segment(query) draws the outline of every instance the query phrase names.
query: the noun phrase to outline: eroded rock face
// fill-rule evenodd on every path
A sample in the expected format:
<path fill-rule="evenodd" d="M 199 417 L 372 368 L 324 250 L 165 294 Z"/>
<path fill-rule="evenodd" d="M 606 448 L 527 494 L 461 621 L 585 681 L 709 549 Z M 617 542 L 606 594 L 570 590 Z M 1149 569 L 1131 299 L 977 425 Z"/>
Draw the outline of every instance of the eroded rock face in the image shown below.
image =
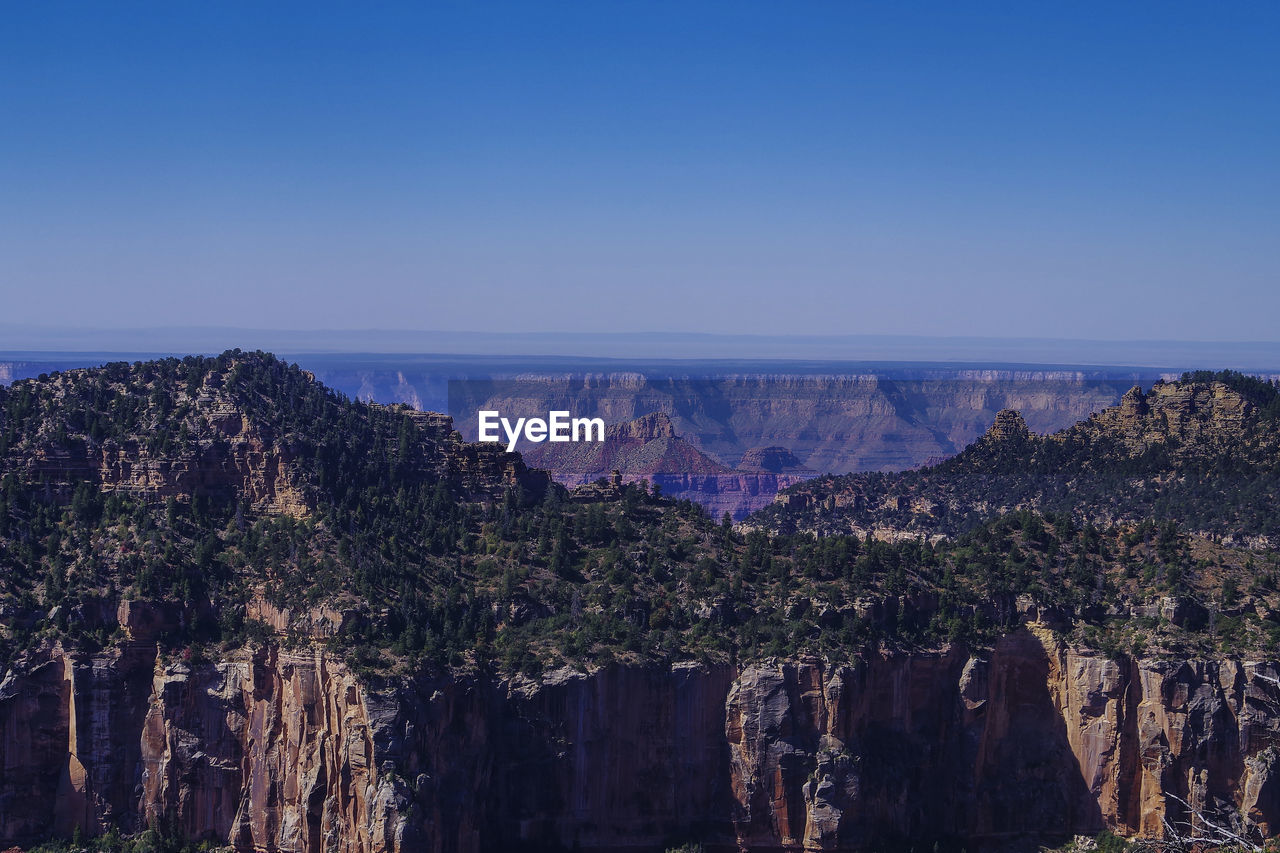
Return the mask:
<path fill-rule="evenodd" d="M 208 433 L 182 453 L 153 452 L 141 438 L 124 441 L 107 440 L 99 445 L 43 446 L 32 452 L 31 474 L 56 483 L 72 483 L 87 480 L 100 483 L 105 492 L 123 492 L 153 500 L 171 497 L 186 498 L 193 494 L 240 494 L 256 509 L 297 517 L 307 515 L 313 508 L 296 467 L 297 449 L 288 442 L 274 440 L 269 432 L 261 429 L 232 404 L 197 398 L 208 409 Z"/>
<path fill-rule="evenodd" d="M 972 660 L 958 651 L 875 660 L 831 668 L 815 660 L 746 670 L 728 700 L 727 730 L 734 761 L 737 832 L 750 848 L 848 849 L 945 837 L 979 838 L 997 835 L 1066 835 L 1098 826 L 1079 775 L 1062 772 L 1073 764 L 1061 717 L 1055 714 L 1046 680 L 1044 654 L 1033 638 L 1001 644 L 989 661 Z"/>
<path fill-rule="evenodd" d="M 246 660 L 193 667 L 179 663 L 157 668 L 141 737 L 141 817 L 146 821 L 173 814 L 186 836 L 225 839 L 239 849 L 382 851 L 397 849 L 407 814 L 408 792 L 404 782 L 393 774 L 377 773 L 373 727 L 364 689 L 347 669 L 317 650 L 292 654 L 268 649 Z"/>
<path fill-rule="evenodd" d="M 749 449 L 744 453 L 737 466 L 737 470 L 778 473 L 796 471 L 817 475 L 810 469 L 805 468 L 795 454 L 785 447 L 773 446 Z"/>
<path fill-rule="evenodd" d="M 1280 831 L 1275 740 L 1280 733 L 1280 689 L 1274 663 L 1118 661 L 1061 648 L 1045 630 L 1038 628 L 1008 635 L 985 660 L 952 653 L 891 658 L 832 668 L 815 660 L 746 669 L 736 680 L 727 703 L 726 736 L 731 749 L 737 837 L 752 849 L 855 849 L 887 841 L 948 836 L 982 841 L 1021 836 L 1031 839 L 1096 833 L 1105 827 L 1128 836 L 1161 837 L 1165 818 L 1177 823 L 1189 819 L 1181 800 L 1224 823 L 1267 836 Z"/>
<path fill-rule="evenodd" d="M 269 422 L 255 421 L 241 400 L 225 390 L 221 374 L 212 372 L 201 389 L 175 391 L 175 399 L 188 413 L 177 429 L 177 442 L 159 441 L 144 430 L 126 437 L 88 440 L 55 435 L 48 427 L 24 437 L 22 451 L 0 460 L 0 467 L 32 482 L 44 482 L 48 490 L 68 501 L 78 483 L 91 483 L 105 493 L 126 494 L 152 503 L 170 498 L 185 502 L 197 495 L 244 503 L 254 512 L 303 518 L 316 508 L 315 447 L 293 435 L 281 435 Z M 412 475 L 434 482 L 445 481 L 461 498 L 501 500 L 508 490 L 516 489 L 532 500 L 540 499 L 552 482 L 546 472 L 530 470 L 518 455 L 493 444 L 467 444 L 454 429 L 449 416 L 392 406 L 390 411 L 418 426 L 421 453 Z"/>
<path fill-rule="evenodd" d="M 268 649 L 233 661 L 192 665 L 158 661 L 153 647 L 133 643 L 118 651 L 78 656 L 57 647 L 44 650 L 26 672 L 10 672 L 0 690 L 0 714 L 4 727 L 0 798 L 0 828 L 6 840 L 20 842 L 81 832 L 90 836 L 117 824 L 127 831 L 145 828 L 152 819 L 172 819 L 177 829 L 192 838 L 214 838 L 244 849 L 365 851 L 398 850 L 409 803 L 404 783 L 392 774 L 379 774 L 374 766 L 375 702 L 352 674 L 319 650 L 291 654 Z"/>
<path fill-rule="evenodd" d="M 1186 810 L 1180 800 L 1229 824 L 1239 815 L 1253 823 L 1258 833 L 1268 836 L 1280 833 L 1280 811 L 1275 781 L 1276 739 L 1280 732 L 1280 695 L 1274 663 L 1228 661 L 1113 661 L 1063 652 L 1055 664 L 1064 668 L 1055 697 L 1060 706 L 1081 772 L 1106 824 L 1126 834 L 1159 836 L 1163 819 L 1187 820 Z"/>
<path fill-rule="evenodd" d="M 720 474 L 653 474 L 647 478 L 659 486 L 663 495 L 675 499 L 689 499 L 705 507 L 710 517 L 720 520 L 727 511 L 734 520 L 742 520 L 752 513 L 773 503 L 780 491 L 811 479 L 815 475 L 807 473 L 731 472 Z"/>
<path fill-rule="evenodd" d="M 1119 436 L 1131 448 L 1141 450 L 1154 444 L 1162 444 L 1171 440 L 1182 441 L 1228 436 L 1239 433 L 1253 407 L 1249 401 L 1224 383 L 1215 381 L 1207 383 L 1156 383 L 1147 394 L 1139 387 L 1134 387 L 1123 396 L 1118 406 L 1105 410 L 1092 418 L 1090 422 Z"/>
<path fill-rule="evenodd" d="M 458 411 L 488 409 L 527 415 L 563 408 L 581 416 L 601 416 L 610 424 L 635 419 L 658 408 L 667 412 L 674 432 L 698 449 L 729 465 L 756 448 L 787 447 L 806 467 L 822 473 L 907 470 L 933 460 L 951 457 L 982 435 L 1000 409 L 1019 409 L 1033 431 L 1043 434 L 1062 429 L 1116 402 L 1130 382 L 1118 379 L 1100 379 L 1069 371 L 941 370 L 905 377 L 890 373 L 854 375 L 738 374 L 711 380 L 692 378 L 647 379 L 634 373 L 597 374 L 585 379 L 546 375 L 522 375 L 518 390 L 479 393 L 484 383 L 474 385 L 477 395 Z M 396 383 L 383 383 L 377 393 L 384 398 L 397 397 Z M 324 377 L 334 387 L 353 388 L 345 378 L 330 374 Z M 363 399 L 375 388 L 354 392 Z M 469 438 L 476 438 L 469 424 L 463 428 Z"/>
<path fill-rule="evenodd" d="M 588 675 L 563 669 L 538 680 L 422 679 L 372 684 L 320 649 L 264 649 L 206 663 L 158 659 L 153 645 L 139 639 L 98 654 L 78 654 L 54 645 L 32 654 L 0 682 L 0 839 L 9 844 L 121 825 L 127 832 L 163 815 L 191 838 L 214 838 L 245 851 L 480 851 L 543 843 L 590 850 L 649 849 L 688 839 L 751 850 L 854 850 L 947 837 L 987 843 L 1058 838 L 1110 828 L 1125 835 L 1160 836 L 1164 819 L 1185 820 L 1183 802 L 1266 835 L 1280 831 L 1280 669 L 1266 662 L 1113 660 L 1063 646 L 1034 622 L 977 658 L 957 648 L 934 653 L 876 656 L 842 665 L 808 658 L 747 666 L 611 667 Z"/>

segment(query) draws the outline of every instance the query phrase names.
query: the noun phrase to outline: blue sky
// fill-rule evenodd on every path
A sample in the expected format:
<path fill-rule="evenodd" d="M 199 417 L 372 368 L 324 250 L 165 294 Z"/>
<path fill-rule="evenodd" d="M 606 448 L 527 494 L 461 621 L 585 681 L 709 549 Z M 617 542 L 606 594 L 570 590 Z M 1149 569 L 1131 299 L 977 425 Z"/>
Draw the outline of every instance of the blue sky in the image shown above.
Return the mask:
<path fill-rule="evenodd" d="M 282 329 L 375 328 L 518 331 L 894 334 L 1277 341 L 1280 291 L 1280 3 L 505 2 L 372 4 L 188 2 L 8 4 L 0 18 L 0 308 L 7 323 L 107 327 L 225 325 Z"/>

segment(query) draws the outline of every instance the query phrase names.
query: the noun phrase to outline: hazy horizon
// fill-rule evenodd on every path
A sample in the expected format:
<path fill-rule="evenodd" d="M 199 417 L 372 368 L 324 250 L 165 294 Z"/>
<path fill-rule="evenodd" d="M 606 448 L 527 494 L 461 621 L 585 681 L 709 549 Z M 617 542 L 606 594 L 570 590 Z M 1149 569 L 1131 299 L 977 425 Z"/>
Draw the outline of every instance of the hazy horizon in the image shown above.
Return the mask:
<path fill-rule="evenodd" d="M 1280 342 L 1261 341 L 1243 342 L 1148 340 L 1107 341 L 1060 338 L 1005 338 L 962 336 L 836 335 L 746 335 L 653 332 L 628 334 L 451 332 L 420 330 L 289 330 L 196 326 L 114 330 L 37 327 L 0 323 L 0 355 L 13 359 L 23 355 L 96 354 L 127 356 L 214 353 L 233 348 L 270 350 L 280 355 L 367 355 L 373 357 L 548 358 L 606 365 L 611 361 L 792 362 L 925 364 L 934 363 L 979 366 L 1107 367 L 1165 369 L 1233 369 L 1268 372 L 1280 370 Z"/>

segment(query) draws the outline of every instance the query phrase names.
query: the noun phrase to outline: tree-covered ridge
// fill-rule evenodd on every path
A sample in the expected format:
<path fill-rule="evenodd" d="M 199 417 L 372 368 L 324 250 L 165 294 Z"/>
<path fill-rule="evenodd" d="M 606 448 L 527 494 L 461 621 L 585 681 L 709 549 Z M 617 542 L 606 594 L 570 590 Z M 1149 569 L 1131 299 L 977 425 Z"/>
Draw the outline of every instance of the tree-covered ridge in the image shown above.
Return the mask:
<path fill-rule="evenodd" d="M 1221 383 L 1250 402 L 1258 411 L 1259 417 L 1266 420 L 1280 420 L 1280 388 L 1272 381 L 1233 370 L 1212 371 L 1198 370 L 1183 373 L 1179 381 L 1183 383 L 1202 384 Z"/>
<path fill-rule="evenodd" d="M 538 495 L 545 477 L 526 478 L 517 457 L 493 452 L 467 458 L 446 452 L 458 439 L 447 429 L 404 407 L 386 407 L 351 401 L 316 382 L 310 374 L 268 355 L 234 350 L 212 358 L 188 357 L 69 371 L 0 388 L 0 459 L 5 471 L 33 476 L 60 493 L 75 485 L 67 480 L 96 476 L 109 491 L 146 492 L 176 485 L 177 491 L 224 501 L 243 486 L 228 469 L 229 460 L 251 468 L 261 455 L 283 462 L 289 486 L 353 511 L 352 487 L 384 480 L 389 487 L 426 479 L 444 479 L 452 489 L 465 491 L 467 476 L 480 468 L 513 466 L 512 476 Z M 129 483 L 129 473 L 153 460 L 150 477 Z M 172 481 L 179 462 L 195 469 L 195 475 Z M 233 450 L 253 458 L 235 460 Z"/>
<path fill-rule="evenodd" d="M 1015 412 L 1003 412 L 990 432 L 957 456 L 933 467 L 899 474 L 860 474 L 823 478 L 792 488 L 773 505 L 755 516 L 752 522 L 779 531 L 809 530 L 821 533 L 880 530 L 915 535 L 955 535 L 1016 508 L 1069 514 L 1083 524 L 1137 523 L 1147 518 L 1174 522 L 1211 536 L 1255 539 L 1280 537 L 1280 519 L 1272 509 L 1280 495 L 1280 392 L 1270 383 L 1233 372 L 1188 374 L 1175 383 L 1158 383 L 1147 392 L 1134 388 L 1118 404 L 1067 430 L 1044 437 L 1030 433 Z"/>
<path fill-rule="evenodd" d="M 273 597 L 307 594 L 314 600 L 343 591 L 358 596 L 367 594 L 410 565 L 419 566 L 454 547 L 477 474 L 509 473 L 509 483 L 492 476 L 494 490 L 507 489 L 515 505 L 535 498 L 547 478 L 527 477 L 517 457 L 466 447 L 405 410 L 351 402 L 316 383 L 309 375 L 266 354 L 232 351 L 215 358 L 185 358 L 66 372 L 0 389 L 0 551 L 6 590 L 56 603 L 65 593 L 96 594 L 104 600 L 125 592 L 173 600 L 205 619 L 236 620 L 255 583 Z M 284 515 L 246 493 L 256 465 L 288 467 L 280 479 L 305 496 L 308 512 Z M 157 477 L 120 477 L 118 467 L 103 462 L 118 458 Z M 284 586 L 281 575 L 285 562 L 300 575 Z"/>
<path fill-rule="evenodd" d="M 1033 615 L 1084 642 L 1150 650 L 1263 648 L 1280 638 L 1275 557 L 1212 544 L 1168 524 L 1078 525 L 1069 515 L 1014 512 L 943 543 L 910 538 L 897 544 L 850 536 L 773 535 L 714 522 L 696 505 L 662 500 L 642 486 L 598 486 L 589 498 L 546 483 L 500 452 L 493 460 L 417 413 L 347 401 L 270 356 L 232 352 L 218 358 L 114 366 L 21 383 L 3 392 L 4 475 L 0 485 L 0 619 L 6 660 L 42 643 L 59 641 L 93 651 L 143 630 L 121 617 L 120 602 L 158 614 L 146 638 L 184 655 L 228 654 L 257 642 L 328 643 L 368 674 L 447 668 L 533 674 L 553 666 L 682 660 L 744 661 L 775 655 L 820 654 L 844 659 L 878 648 L 935 648 L 952 641 L 982 646 Z M 142 445 L 160 428 L 155 461 L 234 459 L 242 443 L 289 449 L 290 475 L 309 498 L 305 512 L 287 512 L 229 487 L 162 494 L 108 479 L 94 465 L 43 465 L 49 458 L 97 459 L 103 448 Z M 233 408 L 242 428 L 230 438 L 217 422 Z M 220 440 L 232 444 L 230 457 L 215 452 Z"/>
<path fill-rule="evenodd" d="M 16 382 L 8 388 L 0 388 L 0 454 L 33 449 L 43 440 L 74 446 L 97 446 L 108 441 L 124 442 L 144 438 L 149 448 L 173 451 L 191 447 L 192 428 L 202 420 L 207 429 L 211 403 L 216 396 L 233 397 L 251 414 L 282 434 L 296 432 L 306 424 L 339 416 L 346 400 L 311 380 L 308 374 L 263 353 L 245 353 L 235 350 L 210 358 L 192 356 L 134 363 L 114 362 L 99 368 L 67 371 Z"/>

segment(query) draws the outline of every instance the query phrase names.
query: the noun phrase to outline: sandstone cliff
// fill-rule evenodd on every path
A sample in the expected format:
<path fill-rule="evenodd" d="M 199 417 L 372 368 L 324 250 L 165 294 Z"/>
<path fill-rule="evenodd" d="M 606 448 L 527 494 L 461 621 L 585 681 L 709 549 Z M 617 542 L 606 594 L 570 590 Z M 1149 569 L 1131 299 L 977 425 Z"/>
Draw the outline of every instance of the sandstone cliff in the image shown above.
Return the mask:
<path fill-rule="evenodd" d="M 665 413 L 657 412 L 634 420 L 608 426 L 603 441 L 530 444 L 522 448 L 522 457 L 533 467 L 550 471 L 558 481 L 570 486 L 585 484 L 605 476 L 615 469 L 621 471 L 625 480 L 630 482 L 657 473 L 679 473 L 695 475 L 712 475 L 730 472 L 728 468 L 700 452 L 676 434 L 672 422 Z"/>
<path fill-rule="evenodd" d="M 418 679 L 372 684 L 317 648 L 287 652 L 268 646 L 214 663 L 159 659 L 145 641 L 92 655 L 48 645 L 9 671 L 0 685 L 0 839 L 10 844 L 167 818 L 190 837 L 216 839 L 241 850 L 339 851 L 500 850 L 527 844 L 594 850 L 653 849 L 687 838 L 746 850 L 861 850 L 908 840 L 956 839 L 971 845 L 1033 843 L 1110 828 L 1124 835 L 1160 837 L 1163 819 L 1186 820 L 1181 800 L 1255 834 L 1279 830 L 1280 668 L 1264 661 L 1112 660 L 1064 645 L 1034 622 L 978 658 L 956 647 L 932 653 L 880 655 L 845 663 L 800 659 L 745 666 L 610 667 L 588 674 L 560 670 L 540 680 Z"/>

